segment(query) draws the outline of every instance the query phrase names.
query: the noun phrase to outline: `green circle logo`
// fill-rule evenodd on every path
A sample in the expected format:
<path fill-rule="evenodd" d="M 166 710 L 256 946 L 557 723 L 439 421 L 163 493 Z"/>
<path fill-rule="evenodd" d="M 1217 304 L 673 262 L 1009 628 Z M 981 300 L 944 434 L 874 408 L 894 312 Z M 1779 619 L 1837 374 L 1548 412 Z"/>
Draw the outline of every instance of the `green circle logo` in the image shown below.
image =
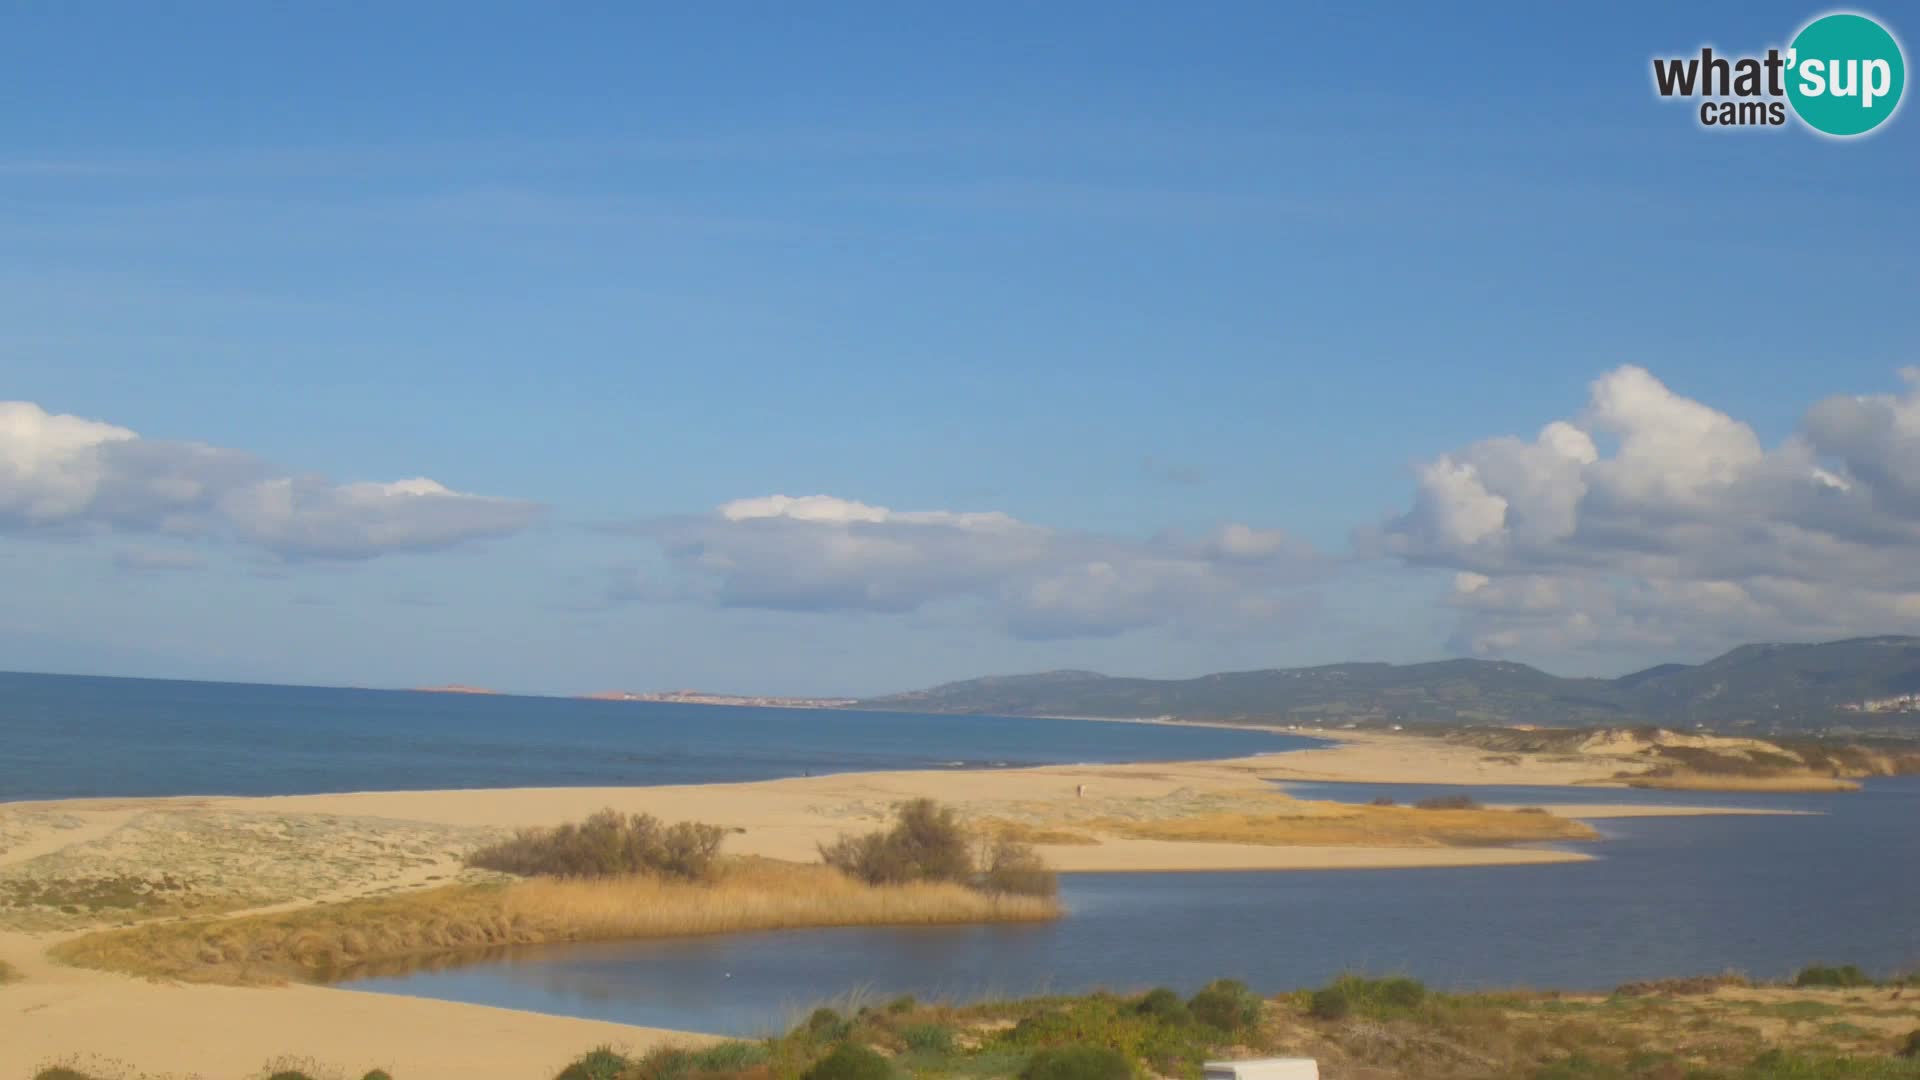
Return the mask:
<path fill-rule="evenodd" d="M 1846 137 L 1861 135 L 1879 126 L 1896 111 L 1904 89 L 1905 64 L 1899 44 L 1878 22 L 1859 14 L 1839 13 L 1820 17 L 1803 28 L 1790 44 L 1787 95 L 1796 114 L 1813 129 L 1831 136 Z"/>

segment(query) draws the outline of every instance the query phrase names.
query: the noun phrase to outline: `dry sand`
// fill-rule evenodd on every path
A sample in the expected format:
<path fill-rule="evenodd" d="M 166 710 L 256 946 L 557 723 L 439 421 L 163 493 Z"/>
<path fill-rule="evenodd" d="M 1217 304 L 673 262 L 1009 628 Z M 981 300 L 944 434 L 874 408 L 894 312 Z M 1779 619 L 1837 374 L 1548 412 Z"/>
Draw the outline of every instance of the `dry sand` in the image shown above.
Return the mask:
<path fill-rule="evenodd" d="M 1620 770 L 1619 759 L 1493 755 L 1433 740 L 1344 733 L 1328 748 L 1216 762 L 857 774 L 726 785 L 361 793 L 311 796 L 73 801 L 0 805 L 0 955 L 25 977 L 0 988 L 0 1078 L 24 1076 L 38 1065 L 82 1051 L 124 1061 L 148 1073 L 240 1078 L 276 1055 L 306 1055 L 340 1069 L 389 1068 L 399 1077 L 525 1080 L 551 1074 L 568 1059 L 602 1042 L 643 1048 L 677 1036 L 650 1029 L 315 987 L 264 989 L 171 986 L 54 966 L 42 956 L 47 946 L 81 930 L 140 918 L 295 907 L 460 879 L 460 853 L 509 828 L 567 822 L 604 807 L 726 825 L 728 852 L 811 861 L 820 842 L 879 825 L 898 800 L 925 795 L 955 805 L 965 814 L 1039 829 L 1088 830 L 1095 821 L 1154 821 L 1288 805 L 1268 779 L 1474 784 L 1571 784 L 1604 781 Z M 1587 856 L 1550 847 L 1315 846 L 1132 839 L 1110 834 L 1039 847 L 1062 870 L 1083 872 L 1421 867 L 1560 862 Z M 18 901 L 79 882 L 108 898 L 101 907 L 22 907 Z M 1567 817 L 1713 813 L 1703 808 L 1585 806 L 1554 809 Z"/>
<path fill-rule="evenodd" d="M 102 1063 L 110 1075 L 203 1077 L 230 1080 L 256 1076 L 270 1059 L 307 1057 L 327 1070 L 357 1076 L 377 1066 L 409 1080 L 458 1077 L 479 1080 L 541 1080 L 584 1051 L 605 1043 L 640 1050 L 667 1043 L 698 1046 L 712 1037 L 485 1007 L 319 987 L 247 988 L 169 985 L 54 965 L 40 957 L 43 941 L 15 933 L 0 935 L 0 954 L 21 970 L 23 979 L 0 987 L 0 1078 L 23 1080 L 53 1062 Z"/>

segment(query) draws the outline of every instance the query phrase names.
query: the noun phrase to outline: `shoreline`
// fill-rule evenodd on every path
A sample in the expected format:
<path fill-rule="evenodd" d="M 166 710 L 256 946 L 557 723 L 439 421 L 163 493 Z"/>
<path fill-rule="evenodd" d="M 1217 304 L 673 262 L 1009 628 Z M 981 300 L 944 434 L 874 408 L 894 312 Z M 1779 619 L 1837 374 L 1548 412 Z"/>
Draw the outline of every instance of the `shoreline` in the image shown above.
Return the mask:
<path fill-rule="evenodd" d="M 1155 836 L 1151 828 L 1209 819 L 1248 819 L 1310 830 L 1378 809 L 1304 801 L 1285 794 L 1273 780 L 1574 786 L 1614 772 L 1618 762 L 1519 757 L 1502 764 L 1471 748 L 1403 734 L 1315 733 L 1322 746 L 1214 761 L 855 773 L 719 784 L 637 787 L 467 789 L 247 797 L 199 795 L 0 803 L 0 882 L 22 867 L 161 868 L 187 877 L 203 862 L 242 879 L 231 914 L 284 910 L 414 890 L 460 879 L 460 851 L 509 829 L 575 820 L 602 808 L 723 825 L 729 854 L 815 863 L 820 842 L 878 826 L 896 801 L 926 795 L 958 808 L 971 819 L 1033 830 L 1045 860 L 1062 874 L 1307 870 L 1540 865 L 1590 860 L 1585 852 L 1524 842 L 1495 845 L 1437 838 L 1456 820 L 1549 830 L 1589 817 L 1771 812 L 1752 808 L 1644 805 L 1550 807 L 1545 815 L 1509 815 L 1509 811 L 1391 811 L 1415 830 L 1389 843 L 1237 842 Z M 25 1026 L 0 1019 L 0 1072 L 22 1073 L 82 1051 L 123 1060 L 148 1073 L 246 1074 L 271 1055 L 302 1054 L 343 1066 L 336 1054 L 412 1076 L 459 1073 L 480 1080 L 540 1075 L 595 1044 L 622 1044 L 635 1049 L 709 1041 L 709 1036 L 306 984 L 275 988 L 167 984 L 59 965 L 45 950 L 106 923 L 0 930 L 0 955 L 23 975 L 0 990 L 0 1018 L 34 1016 Z M 258 833 L 258 846 L 231 846 Z"/>

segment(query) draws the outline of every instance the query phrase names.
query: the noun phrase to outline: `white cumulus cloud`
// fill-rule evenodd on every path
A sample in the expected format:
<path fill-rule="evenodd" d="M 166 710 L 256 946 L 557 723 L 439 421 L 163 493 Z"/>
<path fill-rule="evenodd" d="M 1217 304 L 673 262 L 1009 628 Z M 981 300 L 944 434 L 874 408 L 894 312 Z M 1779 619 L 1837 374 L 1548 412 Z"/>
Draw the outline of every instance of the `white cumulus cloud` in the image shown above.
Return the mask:
<path fill-rule="evenodd" d="M 1217 627 L 1272 620 L 1300 606 L 1298 590 L 1317 563 L 1309 547 L 1281 532 L 1232 523 L 1198 539 L 1169 534 L 1142 540 L 1065 531 L 1028 523 L 1001 512 L 903 511 L 827 495 L 771 496 L 729 501 L 710 514 L 643 523 L 629 529 L 656 540 L 671 566 L 676 584 L 664 594 L 727 606 L 796 611 L 908 612 L 948 602 L 973 606 L 1017 636 L 1036 639 L 1110 635 L 1157 624 Z M 641 595 L 623 583 L 620 599 Z"/>
<path fill-rule="evenodd" d="M 286 558 L 364 559 L 391 552 L 429 550 L 524 529 L 540 511 L 532 503 L 460 493 L 429 479 L 338 484 L 319 476 L 289 474 L 246 452 L 187 442 L 145 439 L 125 427 L 50 411 L 30 402 L 0 402 L 0 531 L 57 535 L 102 531 L 194 537 L 230 537 Z"/>
<path fill-rule="evenodd" d="M 1485 653 L 1562 648 L 1708 647 L 1741 640 L 1816 637 L 1920 629 L 1920 376 L 1907 372 L 1904 393 L 1829 398 L 1810 407 L 1798 431 L 1769 449 L 1749 424 L 1674 391 L 1645 370 L 1628 365 L 1595 380 L 1585 410 L 1548 424 L 1532 439 L 1507 436 L 1479 441 L 1419 465 L 1411 508 L 1362 537 L 1363 547 L 1413 563 L 1457 570 L 1449 603 L 1463 613 L 1458 645 Z"/>

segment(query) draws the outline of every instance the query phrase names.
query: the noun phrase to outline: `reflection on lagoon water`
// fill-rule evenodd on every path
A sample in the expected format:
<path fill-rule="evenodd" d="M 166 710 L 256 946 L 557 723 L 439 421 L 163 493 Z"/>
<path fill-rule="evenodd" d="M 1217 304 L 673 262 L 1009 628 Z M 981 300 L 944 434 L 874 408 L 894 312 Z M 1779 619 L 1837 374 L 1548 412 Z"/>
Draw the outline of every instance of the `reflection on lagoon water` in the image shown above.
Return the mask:
<path fill-rule="evenodd" d="M 508 949 L 406 973 L 365 971 L 349 983 L 358 988 L 693 1030 L 745 1034 L 782 1028 L 813 1004 L 849 997 L 951 999 L 1166 985 L 1188 991 L 1215 977 L 1233 976 L 1267 991 L 1317 984 L 1345 970 L 1407 973 L 1444 987 L 1604 988 L 1638 979 L 1742 969 L 1757 977 L 1781 977 L 1809 962 L 1853 963 L 1882 972 L 1920 963 L 1920 777 L 1872 781 L 1861 794 L 1729 795 L 1551 788 L 1471 789 L 1482 801 L 1514 804 L 1625 802 L 1737 806 L 1818 811 L 1810 815 L 1610 819 L 1600 823 L 1606 840 L 1583 846 L 1596 860 L 1557 865 L 1401 870 L 1069 875 L 1062 886 L 1068 917 L 1043 925 L 799 930 L 662 941 Z M 1383 794 L 1408 802 L 1430 792 L 1410 785 L 1288 785 L 1303 796 L 1365 801 Z"/>

